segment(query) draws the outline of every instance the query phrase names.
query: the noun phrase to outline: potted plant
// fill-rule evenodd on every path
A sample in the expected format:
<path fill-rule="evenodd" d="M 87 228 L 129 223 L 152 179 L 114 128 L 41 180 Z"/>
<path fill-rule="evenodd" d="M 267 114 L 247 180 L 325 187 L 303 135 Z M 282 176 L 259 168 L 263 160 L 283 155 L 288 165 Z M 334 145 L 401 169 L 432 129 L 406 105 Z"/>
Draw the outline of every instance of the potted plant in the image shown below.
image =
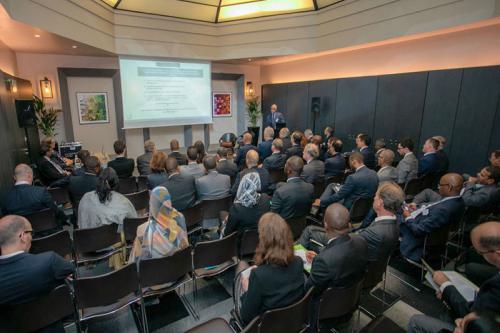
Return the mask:
<path fill-rule="evenodd" d="M 247 113 L 249 118 L 249 122 L 251 126 L 248 127 L 248 131 L 253 134 L 252 144 L 256 146 L 258 142 L 258 139 L 260 131 L 260 127 L 257 126 L 257 121 L 261 116 L 260 101 L 258 96 L 247 98 L 246 105 Z"/>
<path fill-rule="evenodd" d="M 52 137 L 56 136 L 55 129 L 57 123 L 58 113 L 62 111 L 53 108 L 53 107 L 46 109 L 44 101 L 37 96 L 33 94 L 33 101 L 36 119 L 36 123 L 37 127 L 40 131 L 45 137 Z"/>

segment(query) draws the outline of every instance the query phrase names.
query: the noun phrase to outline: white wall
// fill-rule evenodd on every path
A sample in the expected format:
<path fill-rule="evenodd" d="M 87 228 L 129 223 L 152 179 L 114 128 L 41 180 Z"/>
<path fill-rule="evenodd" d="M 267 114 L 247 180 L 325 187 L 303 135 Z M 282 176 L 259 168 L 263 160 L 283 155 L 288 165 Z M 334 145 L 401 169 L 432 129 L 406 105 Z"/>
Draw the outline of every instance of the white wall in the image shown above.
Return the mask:
<path fill-rule="evenodd" d="M 6 73 L 15 76 L 17 76 L 17 62 L 15 52 L 13 51 L 6 45 L 0 40 L 0 70 L 1 70 Z"/>

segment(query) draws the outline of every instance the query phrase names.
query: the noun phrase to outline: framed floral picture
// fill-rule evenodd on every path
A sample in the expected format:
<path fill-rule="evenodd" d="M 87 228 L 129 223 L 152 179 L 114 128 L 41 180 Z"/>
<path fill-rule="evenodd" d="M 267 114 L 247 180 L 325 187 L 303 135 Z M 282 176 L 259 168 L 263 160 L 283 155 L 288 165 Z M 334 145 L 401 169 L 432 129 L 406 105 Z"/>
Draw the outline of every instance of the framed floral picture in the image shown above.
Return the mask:
<path fill-rule="evenodd" d="M 107 92 L 78 92 L 77 95 L 77 102 L 79 118 L 79 124 L 110 123 L 107 99 Z"/>
<path fill-rule="evenodd" d="M 232 115 L 231 104 L 231 93 L 224 93 L 214 92 L 213 95 L 213 117 L 231 117 Z"/>

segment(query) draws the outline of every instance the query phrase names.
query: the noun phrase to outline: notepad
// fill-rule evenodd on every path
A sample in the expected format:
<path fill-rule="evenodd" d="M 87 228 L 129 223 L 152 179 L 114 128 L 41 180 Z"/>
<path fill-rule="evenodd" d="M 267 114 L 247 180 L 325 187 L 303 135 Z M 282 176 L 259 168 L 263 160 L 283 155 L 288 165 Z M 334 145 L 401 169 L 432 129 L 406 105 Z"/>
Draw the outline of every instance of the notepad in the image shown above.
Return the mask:
<path fill-rule="evenodd" d="M 307 260 L 306 255 L 307 249 L 303 246 L 301 244 L 297 244 L 295 245 L 294 246 L 294 254 L 297 256 L 301 258 L 304 264 L 304 270 L 309 273 L 310 273 L 311 269 L 311 263 L 308 263 Z"/>
<path fill-rule="evenodd" d="M 479 289 L 479 287 L 459 273 L 454 271 L 442 271 L 448 278 L 453 285 L 458 291 L 466 300 L 468 302 L 474 301 L 476 295 Z M 430 272 L 427 272 L 425 276 L 427 281 L 436 291 L 440 290 L 439 286 L 435 283 Z"/>

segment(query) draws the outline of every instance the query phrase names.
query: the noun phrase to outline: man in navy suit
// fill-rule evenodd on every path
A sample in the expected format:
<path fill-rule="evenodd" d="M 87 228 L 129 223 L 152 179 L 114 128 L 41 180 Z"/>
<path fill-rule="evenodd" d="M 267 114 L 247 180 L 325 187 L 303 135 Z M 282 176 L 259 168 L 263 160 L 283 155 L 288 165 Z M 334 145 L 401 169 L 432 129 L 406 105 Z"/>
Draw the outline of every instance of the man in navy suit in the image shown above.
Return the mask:
<path fill-rule="evenodd" d="M 373 149 L 370 147 L 371 141 L 371 139 L 367 134 L 361 133 L 356 136 L 356 145 L 359 152 L 363 155 L 364 161 L 364 165 L 371 169 L 375 169 L 377 163 Z"/>
<path fill-rule="evenodd" d="M 277 111 L 278 108 L 276 104 L 273 104 L 270 109 L 271 113 L 267 115 L 265 125 L 267 127 L 271 127 L 276 130 L 276 124 L 279 123 L 284 123 L 286 122 L 284 117 L 282 113 L 278 112 Z"/>
<path fill-rule="evenodd" d="M 427 174 L 434 173 L 439 171 L 439 159 L 437 155 L 437 151 L 439 147 L 439 141 L 433 138 L 428 138 L 424 144 L 422 150 L 425 154 L 419 159 L 418 166 L 418 175 L 419 177 L 423 176 Z"/>
<path fill-rule="evenodd" d="M 377 190 L 379 181 L 376 172 L 367 168 L 363 162 L 363 154 L 356 152 L 350 155 L 349 159 L 350 167 L 355 170 L 355 173 L 347 177 L 346 181 L 340 188 L 338 192 L 335 192 L 334 188 L 334 184 L 329 184 L 319 199 L 315 201 L 314 205 L 324 208 L 333 203 L 338 202 L 342 202 L 347 209 L 350 209 L 354 201 L 358 198 L 373 198 Z"/>
<path fill-rule="evenodd" d="M 330 138 L 328 142 L 328 151 L 324 156 L 328 155 L 329 157 L 325 159 L 325 179 L 335 176 L 339 176 L 344 174 L 346 168 L 345 157 L 341 154 L 343 147 L 343 143 L 340 139 L 336 138 Z"/>
<path fill-rule="evenodd" d="M 423 254 L 423 248 L 425 237 L 429 235 L 433 232 L 455 221 L 459 221 L 462 217 L 465 207 L 464 200 L 460 197 L 460 193 L 463 183 L 463 179 L 459 174 L 453 173 L 448 173 L 441 178 L 439 184 L 439 193 L 443 199 L 427 205 L 423 205 L 419 208 L 411 212 L 407 208 L 403 213 L 405 219 L 400 226 L 401 241 L 400 248 L 402 254 L 406 257 L 414 261 L 418 262 L 421 258 Z"/>
<path fill-rule="evenodd" d="M 243 145 L 239 147 L 236 157 L 234 161 L 241 171 L 241 169 L 243 169 L 246 157 L 248 151 L 253 150 L 258 151 L 257 147 L 255 147 L 252 143 L 252 134 L 249 132 L 245 132 L 243 135 Z"/>
<path fill-rule="evenodd" d="M 438 141 L 439 143 L 438 149 L 437 149 L 436 153 L 438 160 L 438 172 L 443 173 L 447 172 L 449 167 L 449 160 L 444 148 L 446 144 L 446 138 L 442 136 L 433 136 L 432 138 Z"/>
<path fill-rule="evenodd" d="M 268 157 L 272 154 L 271 146 L 272 146 L 274 135 L 274 129 L 271 127 L 266 127 L 264 130 L 264 141 L 258 144 L 258 152 L 260 157 L 260 161 L 261 163 Z"/>

